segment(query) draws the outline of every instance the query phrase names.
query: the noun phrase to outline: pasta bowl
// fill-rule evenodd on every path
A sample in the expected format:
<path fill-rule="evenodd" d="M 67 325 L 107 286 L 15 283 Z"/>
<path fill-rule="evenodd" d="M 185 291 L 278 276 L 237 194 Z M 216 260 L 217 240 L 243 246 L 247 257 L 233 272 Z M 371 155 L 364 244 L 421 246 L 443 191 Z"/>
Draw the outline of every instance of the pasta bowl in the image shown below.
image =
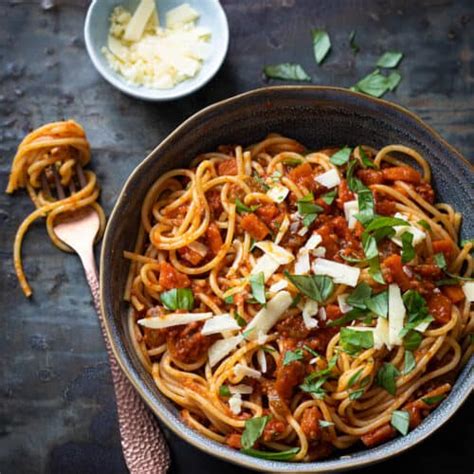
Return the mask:
<path fill-rule="evenodd" d="M 133 249 L 139 224 L 141 203 L 153 182 L 163 173 L 177 167 L 186 167 L 197 154 L 214 149 L 221 144 L 237 143 L 246 144 L 257 142 L 272 131 L 294 138 L 312 149 L 319 149 L 334 146 L 364 144 L 377 148 L 392 143 L 400 143 L 415 149 L 423 155 L 431 165 L 434 185 L 440 200 L 451 203 L 465 216 L 461 236 L 466 237 L 474 235 L 474 223 L 471 210 L 474 193 L 472 186 L 472 168 L 466 160 L 438 134 L 415 115 L 395 104 L 339 88 L 310 86 L 281 86 L 261 89 L 245 93 L 210 106 L 188 119 L 158 145 L 130 176 L 117 201 L 104 236 L 101 259 L 101 302 L 107 330 L 115 354 L 122 368 L 145 401 L 162 422 L 182 438 L 196 447 L 216 457 L 254 470 L 278 472 L 332 472 L 357 468 L 385 460 L 408 449 L 425 439 L 451 417 L 471 393 L 474 380 L 473 357 L 459 375 L 448 397 L 416 428 L 405 436 L 394 439 L 374 448 L 353 450 L 323 461 L 296 463 L 267 460 L 251 457 L 207 438 L 188 427 L 181 419 L 177 408 L 159 392 L 150 376 L 135 353 L 127 328 L 128 304 L 122 299 L 128 271 L 128 261 L 123 258 L 123 251 Z"/>

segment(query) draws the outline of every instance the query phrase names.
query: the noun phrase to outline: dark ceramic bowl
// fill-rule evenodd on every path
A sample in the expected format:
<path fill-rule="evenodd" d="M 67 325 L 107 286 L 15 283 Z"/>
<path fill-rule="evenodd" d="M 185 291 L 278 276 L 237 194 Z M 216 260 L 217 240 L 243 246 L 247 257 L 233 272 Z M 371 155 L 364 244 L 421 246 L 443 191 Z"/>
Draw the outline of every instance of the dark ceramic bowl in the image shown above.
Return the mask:
<path fill-rule="evenodd" d="M 412 113 L 392 103 L 371 98 L 341 88 L 282 86 L 252 91 L 209 106 L 188 119 L 164 140 L 133 172 L 123 188 L 108 223 L 101 254 L 101 298 L 108 334 L 117 359 L 130 380 L 148 405 L 165 424 L 178 435 L 201 450 L 220 458 L 256 470 L 286 472 L 330 472 L 363 466 L 387 459 L 410 448 L 426 438 L 450 418 L 472 391 L 474 379 L 474 357 L 459 376 L 451 394 L 421 425 L 404 437 L 399 437 L 373 449 L 364 449 L 323 461 L 307 463 L 296 463 L 269 461 L 250 457 L 206 438 L 184 424 L 172 403 L 160 393 L 134 353 L 126 328 L 127 305 L 122 298 L 129 263 L 122 257 L 122 251 L 133 249 L 137 231 L 142 200 L 150 186 L 162 173 L 177 167 L 186 167 L 190 160 L 199 153 L 216 149 L 216 145 L 233 143 L 248 144 L 261 140 L 270 132 L 277 132 L 299 140 L 311 149 L 335 146 L 365 144 L 378 148 L 395 143 L 405 144 L 419 151 L 431 164 L 439 200 L 451 203 L 464 214 L 463 236 L 474 236 L 472 169 L 468 162 L 438 134 Z"/>

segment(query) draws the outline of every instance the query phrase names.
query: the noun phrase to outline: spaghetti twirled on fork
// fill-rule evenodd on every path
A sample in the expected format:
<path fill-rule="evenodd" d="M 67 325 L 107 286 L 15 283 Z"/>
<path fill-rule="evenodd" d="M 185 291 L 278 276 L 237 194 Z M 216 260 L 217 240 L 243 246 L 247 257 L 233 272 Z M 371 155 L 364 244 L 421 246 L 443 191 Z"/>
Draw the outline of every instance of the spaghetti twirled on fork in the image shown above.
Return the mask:
<path fill-rule="evenodd" d="M 447 395 L 459 369 L 472 355 L 473 313 L 470 306 L 474 289 L 469 278 L 473 271 L 472 241 L 459 246 L 461 216 L 449 204 L 436 204 L 428 162 L 413 149 L 397 144 L 378 150 L 365 146 L 309 152 L 297 141 L 274 134 L 264 140 L 245 149 L 240 146 L 221 146 L 218 151 L 199 155 L 188 168 L 165 172 L 149 189 L 141 208 L 141 222 L 134 251 L 124 255 L 132 261 L 124 298 L 131 303 L 129 330 L 138 356 L 153 377 L 159 390 L 180 408 L 183 419 L 201 434 L 252 455 L 271 459 L 305 461 L 327 457 L 335 449 L 345 449 L 359 441 L 370 447 L 415 427 Z"/>

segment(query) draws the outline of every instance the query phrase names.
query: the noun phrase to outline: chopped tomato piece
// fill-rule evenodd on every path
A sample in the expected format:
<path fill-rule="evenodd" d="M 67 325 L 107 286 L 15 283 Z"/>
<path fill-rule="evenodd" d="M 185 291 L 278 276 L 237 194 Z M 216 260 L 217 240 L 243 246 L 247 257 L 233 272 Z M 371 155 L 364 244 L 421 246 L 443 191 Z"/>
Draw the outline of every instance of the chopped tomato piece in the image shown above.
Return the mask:
<path fill-rule="evenodd" d="M 189 324 L 177 326 L 170 328 L 167 333 L 167 345 L 172 357 L 184 363 L 195 363 L 206 354 L 209 348 L 216 339 L 216 335 L 208 336 L 203 336 L 201 333 L 203 322 L 194 322 Z"/>
<path fill-rule="evenodd" d="M 166 290 L 176 288 L 183 288 L 191 286 L 191 282 L 187 275 L 184 274 L 175 269 L 170 263 L 166 262 L 162 262 L 160 267 L 159 284 Z"/>
<path fill-rule="evenodd" d="M 256 213 L 261 219 L 263 221 L 269 226 L 273 223 L 272 222 L 279 213 L 279 210 L 277 206 L 273 204 L 266 204 L 256 209 Z"/>
<path fill-rule="evenodd" d="M 375 206 L 376 213 L 385 216 L 392 216 L 395 214 L 396 210 L 396 202 L 388 199 L 376 199 Z"/>
<path fill-rule="evenodd" d="M 451 318 L 452 307 L 452 303 L 450 299 L 442 294 L 432 294 L 428 300 L 428 306 L 429 312 L 435 319 L 438 323 L 445 324 L 449 322 Z"/>
<path fill-rule="evenodd" d="M 217 171 L 218 175 L 222 176 L 223 175 L 237 175 L 238 171 L 236 159 L 226 159 L 228 160 L 221 161 L 217 166 Z"/>
<path fill-rule="evenodd" d="M 345 202 L 351 201 L 355 199 L 354 193 L 349 189 L 347 182 L 347 180 L 343 179 L 342 178 L 338 188 L 338 197 L 336 200 L 337 206 L 342 210 Z"/>
<path fill-rule="evenodd" d="M 305 434 L 309 441 L 315 441 L 321 438 L 321 428 L 319 423 L 323 418 L 322 414 L 318 408 L 313 406 L 313 407 L 306 408 L 303 412 L 300 424 L 302 430 Z"/>
<path fill-rule="evenodd" d="M 442 292 L 445 296 L 449 298 L 453 304 L 456 304 L 464 300 L 465 296 L 464 292 L 460 286 L 450 285 L 448 286 L 443 286 L 442 288 Z"/>
<path fill-rule="evenodd" d="M 425 278 L 432 280 L 436 280 L 442 278 L 443 273 L 441 269 L 437 265 L 433 264 L 421 264 L 413 266 L 413 271 L 418 274 Z"/>
<path fill-rule="evenodd" d="M 432 204 L 435 202 L 435 195 L 434 191 L 432 187 L 429 183 L 421 183 L 415 187 L 415 191 L 426 201 Z"/>
<path fill-rule="evenodd" d="M 421 182 L 421 177 L 420 173 L 413 168 L 406 166 L 396 166 L 383 169 L 382 172 L 383 178 L 388 181 L 394 181 L 398 180 L 407 182 L 417 184 Z"/>
<path fill-rule="evenodd" d="M 283 434 L 286 428 L 286 423 L 275 418 L 271 418 L 265 426 L 262 437 L 264 441 L 269 442 L 273 441 Z"/>
<path fill-rule="evenodd" d="M 366 434 L 361 437 L 362 442 L 368 447 L 371 447 L 382 443 L 388 440 L 393 438 L 396 434 L 396 430 L 389 424 L 385 424 Z"/>
<path fill-rule="evenodd" d="M 404 273 L 403 266 L 401 256 L 395 254 L 391 255 L 383 260 L 382 265 L 383 269 L 385 270 L 384 275 L 387 282 L 390 283 L 394 282 L 398 284 L 404 292 L 410 288 L 410 280 L 408 276 Z"/>
<path fill-rule="evenodd" d="M 163 344 L 166 340 L 166 332 L 162 329 L 153 329 L 146 327 L 143 328 L 144 334 L 144 341 L 147 347 L 150 349 L 158 347 Z"/>
<path fill-rule="evenodd" d="M 317 233 L 322 237 L 322 241 L 321 246 L 326 248 L 326 258 L 330 259 L 334 258 L 334 256 L 338 254 L 339 250 L 339 246 L 337 240 L 337 236 L 332 230 L 330 224 L 325 224 L 317 229 Z"/>
<path fill-rule="evenodd" d="M 220 231 L 216 223 L 212 222 L 208 227 L 206 233 L 207 240 L 210 248 L 213 254 L 216 255 L 219 251 L 223 245 L 223 242 Z"/>
<path fill-rule="evenodd" d="M 225 441 L 227 445 L 235 449 L 240 450 L 242 446 L 241 445 L 241 434 L 235 433 L 234 433 L 227 435 L 227 436 Z"/>
<path fill-rule="evenodd" d="M 187 246 L 177 250 L 181 257 L 186 260 L 193 265 L 197 265 L 203 260 L 204 256 Z"/>
<path fill-rule="evenodd" d="M 375 184 L 381 184 L 385 181 L 382 172 L 382 171 L 367 169 L 362 169 L 357 171 L 356 175 L 365 185 L 369 186 Z"/>
<path fill-rule="evenodd" d="M 291 397 L 294 388 L 303 381 L 305 374 L 305 365 L 299 361 L 294 361 L 287 365 L 280 365 L 277 370 L 275 385 L 275 388 L 278 394 L 282 399 L 287 400 Z"/>
<path fill-rule="evenodd" d="M 436 240 L 432 242 L 433 250 L 434 254 L 439 253 L 443 253 L 446 259 L 446 260 L 450 261 L 451 260 L 454 248 L 453 247 L 452 241 L 448 239 L 443 239 L 441 240 Z"/>
<path fill-rule="evenodd" d="M 313 169 L 309 163 L 304 163 L 299 165 L 291 170 L 288 175 L 290 179 L 298 185 L 300 185 L 311 188 L 314 181 L 313 176 Z"/>
<path fill-rule="evenodd" d="M 335 320 L 341 317 L 342 317 L 343 314 L 338 305 L 332 304 L 328 304 L 325 308 L 327 319 L 331 320 Z"/>
<path fill-rule="evenodd" d="M 241 218 L 241 225 L 244 230 L 249 233 L 252 237 L 258 241 L 263 240 L 270 232 L 266 224 L 261 220 L 254 214 L 247 214 Z"/>

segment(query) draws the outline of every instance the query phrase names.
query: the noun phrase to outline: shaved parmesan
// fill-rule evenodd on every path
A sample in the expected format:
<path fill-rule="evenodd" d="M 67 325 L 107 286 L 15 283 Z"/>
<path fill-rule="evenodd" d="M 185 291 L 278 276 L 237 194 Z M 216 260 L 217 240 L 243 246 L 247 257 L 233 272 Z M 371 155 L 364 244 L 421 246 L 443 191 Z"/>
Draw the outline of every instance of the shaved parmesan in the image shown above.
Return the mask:
<path fill-rule="evenodd" d="M 230 409 L 233 414 L 236 415 L 240 414 L 242 406 L 242 398 L 240 393 L 234 393 L 230 398 L 228 402 L 229 404 Z"/>
<path fill-rule="evenodd" d="M 342 313 L 346 313 L 352 310 L 353 308 L 352 306 L 347 303 L 348 294 L 342 294 L 337 296 L 337 299 L 339 307 Z"/>
<path fill-rule="evenodd" d="M 217 341 L 210 347 L 208 351 L 209 363 L 211 367 L 212 367 L 226 356 L 237 347 L 239 343 L 243 340 L 243 335 L 239 335 L 225 339 L 221 339 Z"/>
<path fill-rule="evenodd" d="M 200 17 L 199 16 L 198 12 L 191 7 L 187 2 L 170 10 L 166 14 L 166 24 L 167 28 L 175 28 L 182 25 L 186 23 L 192 22 Z"/>
<path fill-rule="evenodd" d="M 329 189 L 334 187 L 340 184 L 340 179 L 338 171 L 336 169 L 332 169 L 322 174 L 315 177 L 315 181 L 316 181 L 324 186 Z"/>
<path fill-rule="evenodd" d="M 260 372 L 256 370 L 246 366 L 240 363 L 239 363 L 234 366 L 233 371 L 236 376 L 241 377 L 245 377 L 245 376 L 258 379 L 262 377 Z"/>
<path fill-rule="evenodd" d="M 124 62 L 127 61 L 127 60 L 129 53 L 128 49 L 115 37 L 111 35 L 108 36 L 108 41 L 107 45 L 111 53 L 113 54 L 119 59 Z"/>
<path fill-rule="evenodd" d="M 389 341 L 389 323 L 386 318 L 378 317 L 376 326 L 375 326 L 373 334 L 374 338 L 374 349 L 381 349 L 385 344 L 391 350 L 391 345 Z"/>
<path fill-rule="evenodd" d="M 290 221 L 286 213 L 280 226 L 279 231 L 276 238 L 275 239 L 275 244 L 279 244 L 282 239 L 290 226 Z"/>
<path fill-rule="evenodd" d="M 278 245 L 271 241 L 262 241 L 256 243 L 255 246 L 263 251 L 263 252 L 271 257 L 277 262 L 282 265 L 287 264 L 294 260 L 293 254 L 282 247 Z"/>
<path fill-rule="evenodd" d="M 274 202 L 278 203 L 282 203 L 286 198 L 290 190 L 286 187 L 278 184 L 273 187 L 269 190 L 266 193 L 269 198 Z"/>
<path fill-rule="evenodd" d="M 261 372 L 264 373 L 267 371 L 267 363 L 265 355 L 265 352 L 261 349 L 259 349 L 257 353 L 257 358 L 260 368 Z"/>
<path fill-rule="evenodd" d="M 226 313 L 227 314 L 218 315 L 211 318 L 205 321 L 204 325 L 201 331 L 202 335 L 206 336 L 232 330 L 236 330 L 241 329 L 237 322 L 230 314 Z"/>
<path fill-rule="evenodd" d="M 263 271 L 265 282 L 276 272 L 280 265 L 280 264 L 269 255 L 265 254 L 257 260 L 256 264 L 251 271 L 251 275 L 255 275 Z"/>
<path fill-rule="evenodd" d="M 318 314 L 318 304 L 315 300 L 307 299 L 303 307 L 302 314 L 304 324 L 307 329 L 312 329 L 317 328 L 319 324 L 318 320 L 312 318 Z"/>
<path fill-rule="evenodd" d="M 356 267 L 352 267 L 348 265 L 338 263 L 333 261 L 320 258 L 318 258 L 313 262 L 312 269 L 316 275 L 326 275 L 332 277 L 335 283 L 344 284 L 352 287 L 356 287 L 360 274 L 360 269 Z"/>
<path fill-rule="evenodd" d="M 316 249 L 312 250 L 311 249 L 311 254 L 316 257 L 324 257 L 326 254 L 326 248 L 324 247 L 317 247 Z"/>
<path fill-rule="evenodd" d="M 313 233 L 309 239 L 307 241 L 304 246 L 305 249 L 312 250 L 316 248 L 322 241 L 322 236 L 317 233 Z"/>
<path fill-rule="evenodd" d="M 251 394 L 253 391 L 253 387 L 248 385 L 242 384 L 238 384 L 240 385 L 229 386 L 229 391 L 233 394 L 237 393 L 242 394 L 246 394 L 244 395 Z"/>
<path fill-rule="evenodd" d="M 260 346 L 261 345 L 265 344 L 268 338 L 269 337 L 262 332 L 263 331 L 258 331 L 257 342 Z"/>
<path fill-rule="evenodd" d="M 302 248 L 298 253 L 297 258 L 295 263 L 294 272 L 297 275 L 303 275 L 309 273 L 310 269 L 309 249 Z"/>
<path fill-rule="evenodd" d="M 391 239 L 392 241 L 401 247 L 403 246 L 401 239 L 401 236 L 406 232 L 410 232 L 413 236 L 413 240 L 412 244 L 415 246 L 422 242 L 426 237 L 426 233 L 410 223 L 410 225 L 404 226 L 394 226 L 395 234 Z M 409 223 L 409 220 L 407 216 L 401 213 L 396 213 L 393 217 L 401 219 Z"/>
<path fill-rule="evenodd" d="M 209 312 L 207 313 L 173 313 L 165 315 L 146 318 L 138 320 L 138 323 L 143 326 L 154 329 L 160 329 L 174 326 L 187 324 L 192 322 L 206 320 L 213 316 L 213 313 Z"/>
<path fill-rule="evenodd" d="M 302 227 L 302 228 L 298 230 L 297 234 L 300 236 L 304 236 L 308 231 L 309 230 L 308 227 Z"/>
<path fill-rule="evenodd" d="M 318 316 L 321 321 L 326 321 L 327 317 L 326 311 L 324 307 L 321 307 L 318 313 Z"/>
<path fill-rule="evenodd" d="M 429 326 L 431 323 L 431 321 L 426 321 L 417 325 L 414 329 L 415 330 L 422 333 L 426 331 L 426 330 Z"/>
<path fill-rule="evenodd" d="M 474 300 L 474 282 L 472 281 L 468 281 L 470 282 L 464 282 L 462 289 L 465 295 L 468 302 L 473 302 Z"/>
<path fill-rule="evenodd" d="M 388 311 L 389 327 L 389 331 L 388 338 L 390 345 L 402 345 L 402 339 L 400 336 L 400 332 L 403 328 L 406 311 L 402 298 L 399 286 L 395 284 L 389 284 L 389 307 Z"/>
<path fill-rule="evenodd" d="M 281 291 L 271 298 L 263 308 L 258 312 L 247 326 L 246 328 L 246 332 L 252 329 L 256 329 L 249 333 L 248 339 L 254 340 L 258 337 L 258 333 L 261 332 L 266 335 L 272 327 L 278 322 L 281 317 L 291 305 L 293 299 L 288 291 Z"/>
<path fill-rule="evenodd" d="M 344 210 L 345 218 L 348 223 L 348 227 L 349 229 L 353 229 L 354 228 L 357 221 L 358 220 L 354 217 L 359 211 L 358 201 L 357 200 L 353 200 L 344 203 Z"/>
<path fill-rule="evenodd" d="M 124 35 L 124 39 L 127 41 L 138 41 L 142 36 L 146 26 L 152 14 L 155 9 L 155 4 L 154 0 L 141 0 L 141 1 L 126 28 Z"/>
<path fill-rule="evenodd" d="M 274 283 L 270 286 L 269 291 L 271 293 L 276 293 L 288 287 L 288 281 L 284 279 L 282 279 Z"/>

